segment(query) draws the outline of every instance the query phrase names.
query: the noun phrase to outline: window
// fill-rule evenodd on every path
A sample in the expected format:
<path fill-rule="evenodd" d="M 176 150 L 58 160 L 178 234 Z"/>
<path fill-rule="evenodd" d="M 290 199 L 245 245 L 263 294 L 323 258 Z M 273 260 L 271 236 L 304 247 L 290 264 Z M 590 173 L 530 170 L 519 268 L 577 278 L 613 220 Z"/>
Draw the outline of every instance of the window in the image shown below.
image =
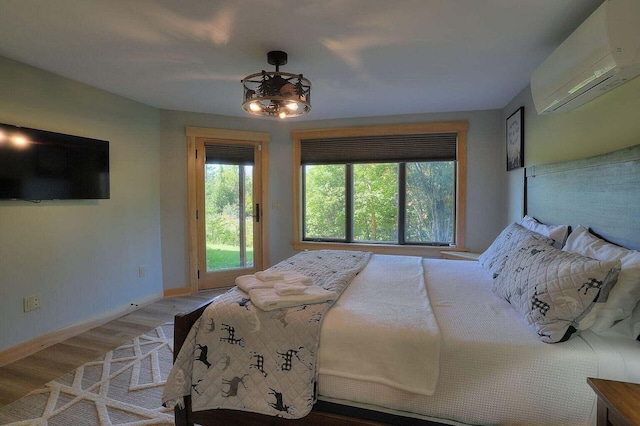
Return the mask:
<path fill-rule="evenodd" d="M 295 246 L 299 249 L 315 244 L 340 245 L 366 245 L 378 252 L 406 251 L 409 246 L 413 252 L 424 254 L 425 246 L 464 248 L 464 183 L 466 164 L 466 122 L 417 124 L 344 129 L 301 131 L 292 133 L 295 146 L 294 165 L 296 198 L 299 202 L 294 204 L 295 232 Z M 382 247 L 386 250 L 375 250 Z"/>

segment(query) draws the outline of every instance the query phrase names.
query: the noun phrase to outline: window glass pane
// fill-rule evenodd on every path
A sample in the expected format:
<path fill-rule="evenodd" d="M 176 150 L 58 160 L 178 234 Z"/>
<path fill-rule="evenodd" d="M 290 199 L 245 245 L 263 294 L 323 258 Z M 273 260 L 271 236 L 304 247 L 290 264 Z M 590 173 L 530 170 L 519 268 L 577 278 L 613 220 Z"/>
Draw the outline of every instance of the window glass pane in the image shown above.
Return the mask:
<path fill-rule="evenodd" d="M 305 182 L 304 205 L 304 239 L 329 239 L 346 240 L 346 232 L 345 216 L 346 208 L 346 195 L 345 165 L 304 165 L 303 170 Z"/>
<path fill-rule="evenodd" d="M 239 165 L 205 164 L 205 213 L 206 251 L 206 261 L 207 271 L 228 269 L 240 267 L 240 244 L 239 235 L 240 229 L 239 206 Z"/>
<path fill-rule="evenodd" d="M 241 166 L 244 170 L 245 221 L 244 240 L 243 247 L 245 251 L 244 255 L 246 257 L 240 266 L 253 266 L 254 255 L 253 251 L 254 243 L 254 238 L 253 229 L 255 211 L 254 211 L 253 188 L 253 166 L 249 165 Z"/>
<path fill-rule="evenodd" d="M 354 181 L 354 240 L 361 242 L 383 242 L 398 243 L 398 163 L 387 164 L 357 164 L 353 165 Z"/>
<path fill-rule="evenodd" d="M 405 241 L 416 243 L 438 243 L 449 244 L 454 242 L 455 211 L 455 162 L 451 161 L 435 162 L 406 163 L 406 216 Z"/>

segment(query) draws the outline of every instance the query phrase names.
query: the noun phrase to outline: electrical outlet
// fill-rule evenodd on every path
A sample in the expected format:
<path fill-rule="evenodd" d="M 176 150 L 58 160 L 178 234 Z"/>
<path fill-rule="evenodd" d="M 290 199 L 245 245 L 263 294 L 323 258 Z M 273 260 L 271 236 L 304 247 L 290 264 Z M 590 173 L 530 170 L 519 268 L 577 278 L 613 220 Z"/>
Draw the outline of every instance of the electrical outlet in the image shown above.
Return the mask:
<path fill-rule="evenodd" d="M 144 265 L 139 265 L 138 272 L 139 277 L 143 277 L 146 276 L 146 266 Z"/>
<path fill-rule="evenodd" d="M 41 307 L 42 301 L 42 297 L 39 293 L 34 295 L 28 296 L 24 298 L 23 303 L 24 301 L 24 312 L 27 312 L 42 308 Z"/>

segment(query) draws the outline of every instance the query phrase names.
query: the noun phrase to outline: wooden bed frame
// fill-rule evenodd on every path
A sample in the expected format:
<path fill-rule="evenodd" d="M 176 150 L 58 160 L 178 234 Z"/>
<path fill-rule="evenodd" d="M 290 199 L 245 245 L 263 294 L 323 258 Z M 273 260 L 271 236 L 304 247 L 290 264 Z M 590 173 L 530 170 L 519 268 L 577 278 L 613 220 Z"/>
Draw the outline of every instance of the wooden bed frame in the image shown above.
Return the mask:
<path fill-rule="evenodd" d="M 574 228 L 580 224 L 587 226 L 595 233 L 610 241 L 640 251 L 640 202 L 630 203 L 629 200 L 640 200 L 640 145 L 631 147 L 595 157 L 579 160 L 527 168 L 525 183 L 525 212 L 544 223 L 569 225 Z M 387 424 L 406 426 L 434 426 L 443 424 L 430 421 L 321 401 L 317 402 L 310 414 L 301 419 L 293 420 L 234 410 L 211 410 L 191 412 L 191 397 L 185 397 L 185 409 L 175 409 L 175 425 L 182 426 L 197 424 L 208 425 L 220 424 L 225 425 L 259 426 L 270 425 L 338 425 L 381 426 Z M 174 343 L 174 361 L 192 326 L 201 315 L 210 301 L 188 313 L 176 315 L 175 320 Z"/>

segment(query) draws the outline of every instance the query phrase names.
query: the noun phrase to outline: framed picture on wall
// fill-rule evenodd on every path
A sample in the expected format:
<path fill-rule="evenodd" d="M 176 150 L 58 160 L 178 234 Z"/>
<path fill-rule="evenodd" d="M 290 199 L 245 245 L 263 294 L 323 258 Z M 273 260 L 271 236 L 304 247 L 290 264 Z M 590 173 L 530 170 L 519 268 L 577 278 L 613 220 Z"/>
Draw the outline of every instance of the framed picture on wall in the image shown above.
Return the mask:
<path fill-rule="evenodd" d="M 521 107 L 512 114 L 506 119 L 506 141 L 507 163 L 507 171 L 522 167 L 524 166 L 524 107 Z"/>

